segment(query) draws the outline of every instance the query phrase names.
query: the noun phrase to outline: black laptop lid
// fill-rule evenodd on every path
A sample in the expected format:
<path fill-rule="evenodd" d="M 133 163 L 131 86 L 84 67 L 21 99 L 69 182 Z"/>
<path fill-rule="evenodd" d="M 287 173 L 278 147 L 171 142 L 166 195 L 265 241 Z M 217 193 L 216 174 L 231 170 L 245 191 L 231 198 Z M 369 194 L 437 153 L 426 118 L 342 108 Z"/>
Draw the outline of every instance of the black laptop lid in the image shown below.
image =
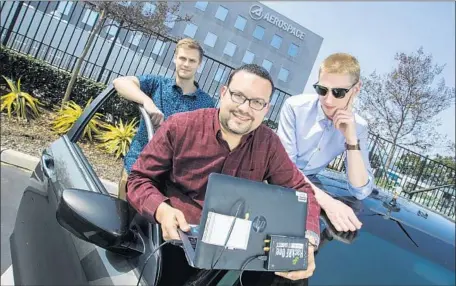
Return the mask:
<path fill-rule="evenodd" d="M 267 235 L 282 235 L 298 237 L 304 237 L 306 228 L 307 208 L 307 194 L 290 189 L 264 183 L 247 180 L 226 175 L 213 173 L 209 177 L 201 220 L 198 241 L 194 263 L 196 268 L 207 269 L 219 269 L 240 270 L 243 264 L 249 257 L 264 254 L 264 241 Z M 247 212 L 251 225 L 246 250 L 238 249 L 225 249 L 222 254 L 223 247 L 202 242 L 209 211 L 234 217 L 237 211 L 239 212 L 238 218 L 245 218 Z M 247 270 L 265 271 L 262 261 L 256 260 L 248 264 Z"/>

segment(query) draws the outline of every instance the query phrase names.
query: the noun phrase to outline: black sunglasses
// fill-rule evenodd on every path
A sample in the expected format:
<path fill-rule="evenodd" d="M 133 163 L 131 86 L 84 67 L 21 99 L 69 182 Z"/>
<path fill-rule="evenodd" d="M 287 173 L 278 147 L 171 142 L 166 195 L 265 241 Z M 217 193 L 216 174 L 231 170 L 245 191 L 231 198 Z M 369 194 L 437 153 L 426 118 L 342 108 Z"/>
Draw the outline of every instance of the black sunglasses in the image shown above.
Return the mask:
<path fill-rule="evenodd" d="M 331 89 L 332 93 L 335 98 L 340 99 L 344 98 L 347 93 L 357 84 L 357 82 L 354 84 L 349 88 L 348 89 L 344 88 L 333 88 Z M 327 92 L 328 92 L 329 88 L 322 86 L 317 83 L 313 85 L 313 86 L 317 93 L 318 94 L 321 96 L 326 96 Z"/>

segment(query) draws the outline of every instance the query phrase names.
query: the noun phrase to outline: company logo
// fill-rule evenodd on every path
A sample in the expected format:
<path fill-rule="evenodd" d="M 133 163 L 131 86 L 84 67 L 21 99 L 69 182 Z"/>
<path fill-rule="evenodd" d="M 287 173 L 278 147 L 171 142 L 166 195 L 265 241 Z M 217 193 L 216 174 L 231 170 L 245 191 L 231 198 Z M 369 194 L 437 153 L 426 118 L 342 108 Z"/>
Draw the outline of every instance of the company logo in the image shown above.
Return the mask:
<path fill-rule="evenodd" d="M 258 233 L 262 233 L 265 229 L 267 225 L 267 222 L 265 217 L 263 216 L 257 216 L 253 221 L 252 226 L 253 230 Z"/>
<path fill-rule="evenodd" d="M 263 7 L 257 4 L 250 6 L 250 8 L 249 13 L 251 18 L 255 20 L 260 20 L 262 18 L 263 14 Z"/>
<path fill-rule="evenodd" d="M 250 17 L 255 20 L 264 20 L 281 29 L 289 33 L 302 40 L 304 40 L 305 35 L 303 31 L 289 23 L 281 19 L 272 13 L 266 12 L 263 11 L 263 6 L 256 4 L 255 4 L 250 7 L 249 12 Z"/>

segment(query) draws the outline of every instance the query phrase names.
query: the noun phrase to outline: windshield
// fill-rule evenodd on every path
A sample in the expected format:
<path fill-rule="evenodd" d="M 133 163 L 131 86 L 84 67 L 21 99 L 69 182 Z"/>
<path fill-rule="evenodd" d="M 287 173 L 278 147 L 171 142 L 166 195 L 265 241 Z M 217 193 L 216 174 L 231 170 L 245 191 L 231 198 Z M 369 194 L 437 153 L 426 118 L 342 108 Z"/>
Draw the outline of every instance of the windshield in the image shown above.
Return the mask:
<path fill-rule="evenodd" d="M 416 253 L 397 246 L 389 241 L 367 232 L 362 231 L 352 245 L 333 240 L 322 247 L 316 257 L 316 270 L 310 280 L 308 285 L 431 285 L 454 285 L 455 280 L 454 263 L 454 248 L 449 245 L 446 254 L 437 261 L 433 261 L 426 257 L 420 256 Z M 427 246 L 432 249 L 432 245 Z"/>

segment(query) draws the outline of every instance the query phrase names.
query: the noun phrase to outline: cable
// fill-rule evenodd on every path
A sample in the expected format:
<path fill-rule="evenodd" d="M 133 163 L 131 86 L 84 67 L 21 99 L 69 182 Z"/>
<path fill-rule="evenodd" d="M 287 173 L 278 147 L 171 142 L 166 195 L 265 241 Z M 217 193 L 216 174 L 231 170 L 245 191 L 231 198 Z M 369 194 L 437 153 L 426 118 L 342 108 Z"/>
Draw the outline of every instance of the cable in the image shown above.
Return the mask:
<path fill-rule="evenodd" d="M 153 250 L 151 254 L 147 257 L 143 266 L 136 286 L 139 286 L 143 273 L 148 262 L 151 257 L 162 247 L 167 244 L 180 245 L 181 243 L 181 241 L 177 240 L 168 240 L 159 245 L 155 250 Z"/>
<path fill-rule="evenodd" d="M 241 268 L 241 270 L 239 278 L 240 286 L 243 286 L 242 280 L 242 276 L 245 269 L 248 265 L 250 263 L 256 259 L 258 259 L 264 261 L 267 259 L 267 256 L 263 255 L 256 255 L 247 259 L 243 264 Z"/>
<path fill-rule="evenodd" d="M 219 260 L 222 256 L 227 247 L 226 247 L 229 240 L 231 236 L 234 225 L 237 217 L 238 217 L 241 207 L 241 206 L 245 205 L 245 200 L 242 200 L 237 209 L 235 215 L 235 217 L 232 223 L 231 224 L 230 229 L 227 235 L 223 248 L 215 262 L 216 263 L 211 263 L 211 269 L 206 272 L 203 276 L 199 278 L 197 282 L 204 279 L 209 275 L 211 274 L 217 264 Z M 238 202 L 240 201 L 238 200 L 233 206 Z M 193 285 L 197 285 L 195 284 L 190 284 Z"/>
<path fill-rule="evenodd" d="M 227 247 L 228 242 L 231 237 L 232 231 L 233 231 L 236 220 L 238 217 L 241 207 L 241 206 L 245 205 L 245 201 L 243 199 L 242 201 L 239 205 L 236 212 L 232 223 L 231 224 L 228 234 L 223 247 L 224 247 L 214 264 L 211 264 L 211 270 L 213 270 L 222 256 Z"/>

